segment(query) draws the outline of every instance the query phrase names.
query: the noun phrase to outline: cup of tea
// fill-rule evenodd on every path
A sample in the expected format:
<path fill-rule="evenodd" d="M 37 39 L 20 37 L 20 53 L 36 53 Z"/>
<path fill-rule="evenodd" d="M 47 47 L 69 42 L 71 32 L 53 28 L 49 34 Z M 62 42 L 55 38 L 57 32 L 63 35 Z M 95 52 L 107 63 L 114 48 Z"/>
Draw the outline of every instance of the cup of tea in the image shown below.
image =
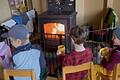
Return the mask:
<path fill-rule="evenodd" d="M 65 46 L 63 45 L 59 45 L 58 48 L 58 52 L 61 52 L 61 54 L 65 54 Z"/>

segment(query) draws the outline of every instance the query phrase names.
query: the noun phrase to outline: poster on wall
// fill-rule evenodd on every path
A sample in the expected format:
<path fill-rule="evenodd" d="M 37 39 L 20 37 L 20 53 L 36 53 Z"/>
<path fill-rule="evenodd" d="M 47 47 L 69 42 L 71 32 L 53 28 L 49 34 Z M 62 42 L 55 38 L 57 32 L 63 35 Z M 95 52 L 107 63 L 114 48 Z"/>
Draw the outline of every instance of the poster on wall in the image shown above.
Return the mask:
<path fill-rule="evenodd" d="M 32 0 L 8 0 L 9 2 L 9 3 L 11 10 L 12 15 L 14 15 L 18 14 L 23 13 L 32 9 L 33 9 L 32 2 Z"/>

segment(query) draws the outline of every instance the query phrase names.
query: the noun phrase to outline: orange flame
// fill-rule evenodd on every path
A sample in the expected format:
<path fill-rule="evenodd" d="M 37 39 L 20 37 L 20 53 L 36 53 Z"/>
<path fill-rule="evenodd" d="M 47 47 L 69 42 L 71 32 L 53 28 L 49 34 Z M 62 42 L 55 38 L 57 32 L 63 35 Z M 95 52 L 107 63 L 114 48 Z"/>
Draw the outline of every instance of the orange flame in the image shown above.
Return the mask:
<path fill-rule="evenodd" d="M 64 31 L 66 30 L 64 28 L 66 27 L 63 24 L 60 24 L 60 23 L 47 23 L 47 24 L 44 24 L 44 31 L 45 31 L 45 33 L 50 33 L 50 34 L 64 34 L 65 32 Z M 59 36 L 55 37 L 55 35 L 52 35 L 52 38 L 57 38 Z M 50 38 L 51 36 L 46 36 Z M 54 37 L 53 37 L 54 36 Z"/>

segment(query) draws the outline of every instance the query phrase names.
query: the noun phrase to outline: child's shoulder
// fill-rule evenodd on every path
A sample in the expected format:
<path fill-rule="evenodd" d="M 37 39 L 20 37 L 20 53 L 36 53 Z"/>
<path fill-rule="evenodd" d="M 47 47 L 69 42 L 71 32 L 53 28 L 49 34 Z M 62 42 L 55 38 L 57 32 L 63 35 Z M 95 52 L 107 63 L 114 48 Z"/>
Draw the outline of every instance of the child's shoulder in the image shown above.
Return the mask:
<path fill-rule="evenodd" d="M 84 49 L 87 50 L 85 51 L 92 52 L 92 49 L 88 47 Z"/>
<path fill-rule="evenodd" d="M 32 49 L 40 50 L 41 52 L 41 47 L 37 45 L 33 44 L 32 43 L 31 49 Z"/>

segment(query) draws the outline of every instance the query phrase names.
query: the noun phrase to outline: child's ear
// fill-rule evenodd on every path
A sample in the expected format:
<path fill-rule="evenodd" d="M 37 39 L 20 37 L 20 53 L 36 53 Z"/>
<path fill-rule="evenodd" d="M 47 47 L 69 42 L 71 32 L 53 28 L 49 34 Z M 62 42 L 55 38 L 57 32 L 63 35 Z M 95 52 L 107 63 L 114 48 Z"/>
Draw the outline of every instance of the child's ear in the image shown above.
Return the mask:
<path fill-rule="evenodd" d="M 22 44 L 22 41 L 19 39 L 17 39 L 17 44 Z"/>
<path fill-rule="evenodd" d="M 71 39 L 72 43 L 75 44 L 74 40 L 73 39 L 72 37 Z"/>
<path fill-rule="evenodd" d="M 30 34 L 27 34 L 27 38 L 31 37 L 30 36 Z"/>

